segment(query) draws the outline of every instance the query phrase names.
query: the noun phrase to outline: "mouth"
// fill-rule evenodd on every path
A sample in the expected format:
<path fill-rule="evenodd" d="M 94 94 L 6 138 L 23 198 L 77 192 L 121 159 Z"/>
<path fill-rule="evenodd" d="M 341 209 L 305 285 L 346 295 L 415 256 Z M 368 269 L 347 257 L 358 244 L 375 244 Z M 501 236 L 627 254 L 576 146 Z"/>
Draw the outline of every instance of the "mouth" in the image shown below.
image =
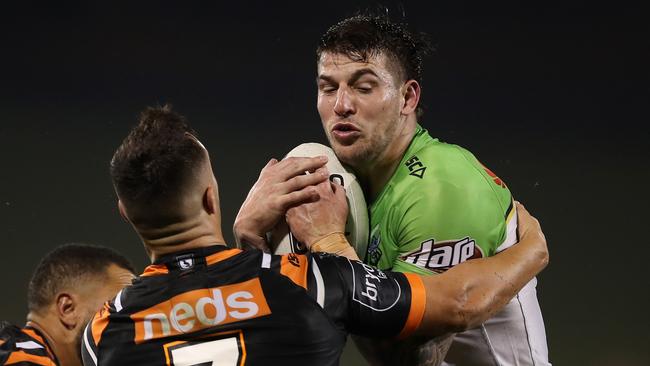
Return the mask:
<path fill-rule="evenodd" d="M 332 132 L 360 132 L 360 131 L 354 124 L 342 122 L 339 122 L 334 125 L 332 129 Z"/>
<path fill-rule="evenodd" d="M 360 137 L 361 133 L 360 129 L 353 124 L 344 122 L 339 122 L 334 125 L 331 130 L 332 135 L 336 141 L 342 144 L 347 145 L 353 143 L 356 139 Z"/>

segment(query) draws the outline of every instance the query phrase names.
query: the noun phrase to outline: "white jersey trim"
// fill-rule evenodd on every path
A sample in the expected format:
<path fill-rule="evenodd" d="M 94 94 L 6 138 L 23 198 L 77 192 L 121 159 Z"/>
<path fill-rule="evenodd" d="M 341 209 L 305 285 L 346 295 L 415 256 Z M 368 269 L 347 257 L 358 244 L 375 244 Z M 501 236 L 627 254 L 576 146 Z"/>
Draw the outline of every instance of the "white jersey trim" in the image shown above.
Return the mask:
<path fill-rule="evenodd" d="M 510 247 L 515 244 L 518 240 L 517 230 L 518 226 L 518 219 L 517 215 L 516 206 L 513 201 L 513 206 L 511 211 L 506 219 L 506 236 L 504 240 L 498 247 L 496 250 L 497 253 L 502 251 Z"/>
<path fill-rule="evenodd" d="M 89 332 L 89 327 L 92 322 L 87 325 L 83 335 L 84 341 L 84 346 L 88 354 L 91 358 L 95 366 L 96 364 L 97 366 L 97 358 L 88 341 L 88 337 L 90 336 L 91 332 Z"/>
<path fill-rule="evenodd" d="M 117 294 L 114 300 L 114 304 L 116 311 L 116 312 L 120 312 L 123 308 L 123 307 L 121 303 L 121 299 L 122 291 L 124 290 L 120 290 Z"/>
<path fill-rule="evenodd" d="M 263 253 L 262 262 L 261 267 L 266 269 L 270 268 L 271 262 L 271 255 L 268 253 Z"/>
<path fill-rule="evenodd" d="M 325 289 L 324 282 L 319 268 L 315 260 L 312 258 L 313 269 L 313 273 L 315 278 L 316 284 L 316 295 L 317 293 L 316 299 L 318 304 L 324 309 Z"/>
<path fill-rule="evenodd" d="M 15 345 L 16 347 L 24 349 L 39 349 L 44 348 L 43 346 L 33 341 L 27 341 L 25 342 L 16 342 Z"/>

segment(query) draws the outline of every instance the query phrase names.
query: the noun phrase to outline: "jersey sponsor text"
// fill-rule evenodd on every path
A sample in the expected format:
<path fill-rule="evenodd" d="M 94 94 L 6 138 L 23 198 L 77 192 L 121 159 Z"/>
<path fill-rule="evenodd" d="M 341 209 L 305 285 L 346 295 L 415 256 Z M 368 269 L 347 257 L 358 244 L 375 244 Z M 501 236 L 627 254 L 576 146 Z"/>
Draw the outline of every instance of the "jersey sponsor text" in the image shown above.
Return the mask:
<path fill-rule="evenodd" d="M 355 266 L 350 261 L 353 271 L 353 277 L 354 283 L 353 300 L 376 311 L 385 311 L 391 309 L 398 301 L 401 294 L 401 288 L 398 282 L 393 279 L 389 279 L 384 272 L 376 268 L 360 262 L 354 262 L 358 264 L 357 270 L 360 266 L 364 271 L 355 271 Z M 390 281 L 395 283 L 397 291 L 388 284 L 384 281 Z M 390 287 L 390 291 L 382 292 L 384 286 Z"/>
<path fill-rule="evenodd" d="M 152 339 L 193 332 L 218 325 L 259 317 L 271 314 L 258 278 L 254 278 L 245 282 L 218 287 L 189 291 L 173 297 L 148 309 L 132 314 L 131 317 L 135 323 L 135 343 L 141 343 Z"/>
<path fill-rule="evenodd" d="M 412 264 L 438 272 L 441 272 L 467 260 L 484 257 L 480 247 L 476 245 L 475 240 L 466 237 L 459 240 L 452 240 L 435 243 L 433 238 L 422 243 L 419 249 L 406 254 L 400 258 L 406 262 Z"/>

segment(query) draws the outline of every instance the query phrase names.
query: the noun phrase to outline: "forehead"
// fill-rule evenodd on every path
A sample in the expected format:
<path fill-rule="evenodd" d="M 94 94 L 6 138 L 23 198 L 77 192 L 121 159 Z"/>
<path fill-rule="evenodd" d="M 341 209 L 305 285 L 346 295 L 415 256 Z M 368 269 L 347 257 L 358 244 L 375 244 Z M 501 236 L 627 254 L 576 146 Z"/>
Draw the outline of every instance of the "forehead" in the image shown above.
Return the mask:
<path fill-rule="evenodd" d="M 347 55 L 340 53 L 323 52 L 318 61 L 318 77 L 325 76 L 332 77 L 350 75 L 361 69 L 370 69 L 379 77 L 383 79 L 393 79 L 393 72 L 392 63 L 387 55 L 381 53 L 367 57 L 364 61 L 353 60 Z"/>

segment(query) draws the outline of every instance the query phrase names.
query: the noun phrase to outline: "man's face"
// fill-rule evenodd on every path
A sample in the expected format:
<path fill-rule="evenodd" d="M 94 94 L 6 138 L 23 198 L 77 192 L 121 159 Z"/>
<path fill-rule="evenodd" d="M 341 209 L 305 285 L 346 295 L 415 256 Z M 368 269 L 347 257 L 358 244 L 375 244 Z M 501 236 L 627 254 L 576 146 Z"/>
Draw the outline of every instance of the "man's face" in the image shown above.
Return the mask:
<path fill-rule="evenodd" d="M 327 137 L 338 158 L 344 163 L 356 169 L 362 168 L 366 165 L 381 160 L 383 154 L 398 135 L 402 107 L 404 99 L 398 77 L 394 76 L 394 68 L 391 68 L 387 56 L 383 54 L 369 58 L 366 62 L 357 62 L 342 54 L 324 52 L 319 59 L 317 80 L 318 90 L 317 108 Z"/>
<path fill-rule="evenodd" d="M 104 279 L 96 283 L 90 284 L 84 289 L 87 296 L 83 297 L 84 301 L 81 305 L 83 308 L 84 324 L 91 319 L 94 314 L 99 310 L 106 301 L 110 300 L 123 288 L 131 284 L 134 278 L 134 274 L 127 270 L 114 264 L 110 264 L 106 269 L 106 275 Z"/>
<path fill-rule="evenodd" d="M 114 264 L 110 264 L 106 269 L 106 274 L 105 278 L 95 280 L 85 286 L 79 291 L 80 299 L 84 299 L 79 303 L 80 319 L 79 326 L 76 330 L 74 350 L 80 350 L 82 337 L 85 326 L 92 318 L 96 312 L 100 310 L 105 302 L 113 299 L 118 292 L 123 288 L 131 284 L 135 277 L 132 272 Z"/>

